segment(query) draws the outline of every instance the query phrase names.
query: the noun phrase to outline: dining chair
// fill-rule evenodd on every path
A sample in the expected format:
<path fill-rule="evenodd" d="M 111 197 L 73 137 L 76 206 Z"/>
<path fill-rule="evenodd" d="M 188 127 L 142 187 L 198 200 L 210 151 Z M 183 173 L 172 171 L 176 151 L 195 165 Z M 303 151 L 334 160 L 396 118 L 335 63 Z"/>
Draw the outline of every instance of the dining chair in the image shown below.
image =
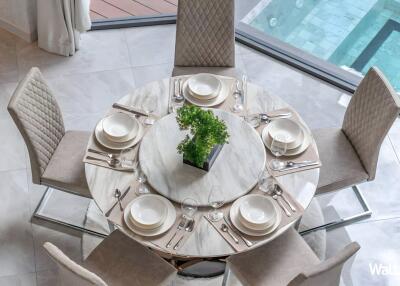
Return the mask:
<path fill-rule="evenodd" d="M 308 232 L 324 228 L 336 227 L 369 217 L 373 213 L 357 185 L 364 182 L 374 180 L 376 173 L 378 158 L 382 143 L 393 123 L 399 115 L 400 109 L 400 101 L 399 97 L 383 74 L 378 68 L 373 67 L 367 73 L 352 97 L 345 113 L 344 120 L 341 128 L 332 128 L 312 130 L 318 148 L 322 164 L 316 195 L 352 187 L 363 208 L 363 212 L 356 215 L 331 222 L 309 229 Z"/>
<path fill-rule="evenodd" d="M 20 82 L 10 100 L 8 110 L 26 144 L 29 155 L 33 183 L 46 186 L 46 190 L 39 203 L 33 215 L 34 217 L 103 236 L 97 232 L 93 232 L 77 225 L 44 215 L 40 211 L 49 200 L 54 188 L 55 189 L 91 199 L 91 195 L 86 181 L 83 160 L 90 133 L 85 131 L 65 131 L 63 119 L 59 106 L 52 92 L 46 83 L 39 69 L 34 67 L 28 73 Z"/>
<path fill-rule="evenodd" d="M 76 285 L 127 286 L 125 285 L 138 286 L 142 286 L 171 285 L 172 281 L 175 277 L 177 272 L 176 268 L 144 246 L 120 232 L 116 230 L 106 237 L 81 265 L 73 261 L 54 245 L 49 242 L 44 243 L 44 247 L 50 256 L 57 264 L 58 274 L 58 285 L 65 286 Z"/>
<path fill-rule="evenodd" d="M 360 247 L 357 242 L 351 243 L 333 257 L 321 262 L 305 242 L 299 233 L 292 228 L 271 242 L 267 244 L 246 252 L 234 255 L 228 258 L 223 285 L 227 285 L 228 277 L 231 273 L 245 286 L 256 286 L 260 285 L 277 286 L 335 286 L 339 285 L 341 272 L 345 262 L 358 251 Z"/>
<path fill-rule="evenodd" d="M 175 66 L 171 75 L 175 76 L 206 72 L 216 74 L 235 77 L 238 75 L 235 66 L 235 40 L 234 17 L 235 0 L 183 0 L 178 3 L 176 34 L 175 57 Z"/>

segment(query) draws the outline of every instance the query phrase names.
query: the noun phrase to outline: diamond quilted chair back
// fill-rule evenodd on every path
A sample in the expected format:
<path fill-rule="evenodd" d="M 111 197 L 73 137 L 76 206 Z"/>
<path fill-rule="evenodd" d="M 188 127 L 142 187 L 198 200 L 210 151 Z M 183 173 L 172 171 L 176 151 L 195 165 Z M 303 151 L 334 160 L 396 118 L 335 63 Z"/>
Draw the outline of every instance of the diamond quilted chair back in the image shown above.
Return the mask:
<path fill-rule="evenodd" d="M 378 158 L 381 145 L 386 135 L 399 114 L 400 110 L 400 99 L 388 81 L 379 69 L 373 67 L 368 72 L 358 87 L 352 98 L 346 111 L 342 128 L 347 137 L 353 146 L 369 176 L 369 180 L 373 180 L 375 177 Z"/>
<path fill-rule="evenodd" d="M 234 22 L 234 0 L 180 0 L 178 6 L 177 24 L 175 54 L 175 66 L 210 67 L 235 67 L 235 61 Z"/>
<path fill-rule="evenodd" d="M 32 68 L 23 80 L 18 85 L 9 103 L 8 108 L 9 112 L 22 135 L 27 146 L 30 158 L 33 183 L 40 184 L 40 179 L 65 132 L 62 114 L 54 96 L 45 82 L 38 68 Z"/>

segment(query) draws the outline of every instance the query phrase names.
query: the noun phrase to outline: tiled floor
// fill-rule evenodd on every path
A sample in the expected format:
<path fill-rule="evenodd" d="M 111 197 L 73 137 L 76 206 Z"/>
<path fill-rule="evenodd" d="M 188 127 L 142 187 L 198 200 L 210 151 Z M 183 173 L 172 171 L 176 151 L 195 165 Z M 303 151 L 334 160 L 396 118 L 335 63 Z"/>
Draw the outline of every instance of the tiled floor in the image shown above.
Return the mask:
<path fill-rule="evenodd" d="M 54 265 L 45 254 L 41 246 L 44 241 L 52 241 L 74 259 L 81 260 L 81 233 L 46 224 L 31 223 L 30 217 L 43 191 L 43 187 L 32 185 L 27 153 L 22 139 L 6 111 L 7 102 L 18 81 L 33 66 L 39 66 L 56 94 L 62 109 L 67 128 L 90 130 L 113 102 L 136 87 L 170 75 L 173 64 L 175 26 L 164 26 L 90 32 L 82 36 L 82 49 L 74 57 L 66 58 L 49 54 L 37 48 L 36 44 L 26 44 L 0 29 L 0 131 L 1 137 L 0 152 L 2 156 L 0 163 L 0 262 L 0 286 L 54 285 Z M 363 246 L 353 264 L 346 267 L 343 277 L 344 285 L 400 285 L 400 275 L 372 276 L 369 267 L 369 263 L 380 263 L 400 268 L 400 188 L 398 182 L 400 174 L 400 124 L 398 120 L 384 143 L 379 160 L 378 174 L 375 181 L 361 186 L 369 200 L 374 213 L 371 219 L 357 224 L 329 232 L 327 254 L 331 255 L 344 244 L 351 240 L 356 240 Z M 297 109 L 312 128 L 339 126 L 345 109 L 337 103 L 343 92 L 243 46 L 237 45 L 238 66 L 247 73 L 250 80 L 263 86 L 271 92 L 280 96 Z M 320 199 L 327 210 L 334 208 L 335 214 L 351 214 L 356 202 L 351 193 L 345 191 L 338 194 L 328 195 Z M 216 281 L 204 281 L 203 285 L 218 285 Z M 178 281 L 176 285 L 193 285 L 186 281 Z"/>

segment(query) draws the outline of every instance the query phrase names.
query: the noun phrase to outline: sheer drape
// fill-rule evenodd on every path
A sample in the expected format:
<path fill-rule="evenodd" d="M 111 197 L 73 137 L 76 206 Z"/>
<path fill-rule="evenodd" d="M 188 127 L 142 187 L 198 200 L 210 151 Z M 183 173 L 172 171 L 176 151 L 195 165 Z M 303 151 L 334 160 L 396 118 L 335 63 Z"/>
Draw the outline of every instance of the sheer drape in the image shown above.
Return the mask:
<path fill-rule="evenodd" d="M 90 29 L 91 23 L 89 12 L 90 0 L 37 0 L 38 26 L 38 44 L 40 48 L 50 52 L 66 56 L 71 56 L 79 49 L 80 41 L 80 34 Z"/>

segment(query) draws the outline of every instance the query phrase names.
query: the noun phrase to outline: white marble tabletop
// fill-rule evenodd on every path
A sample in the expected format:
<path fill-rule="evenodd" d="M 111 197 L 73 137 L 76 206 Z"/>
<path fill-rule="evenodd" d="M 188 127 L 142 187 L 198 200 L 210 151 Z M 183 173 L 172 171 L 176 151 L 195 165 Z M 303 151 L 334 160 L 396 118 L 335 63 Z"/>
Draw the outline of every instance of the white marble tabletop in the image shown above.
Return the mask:
<path fill-rule="evenodd" d="M 214 257 L 227 256 L 235 253 L 232 248 L 206 220 L 202 217 L 195 231 L 188 239 L 176 255 L 179 257 Z M 128 173 L 120 172 L 89 164 L 85 164 L 86 178 L 93 198 L 101 210 L 104 212 L 108 210 L 112 202 L 113 192 L 116 187 L 122 189 L 129 185 L 132 180 L 134 180 L 132 173 Z M 165 79 L 148 84 L 135 90 L 121 99 L 119 103 L 145 108 L 147 103 L 156 101 L 157 107 L 155 113 L 162 118 L 168 114 L 168 104 L 170 79 Z M 306 209 L 313 198 L 319 178 L 319 169 L 317 168 L 281 176 L 276 178 L 281 185 Z M 247 95 L 247 107 L 249 113 L 263 112 L 281 108 L 289 106 L 279 98 L 270 95 L 267 91 L 256 85 L 249 83 Z M 148 246 L 158 251 L 163 251 L 153 244 L 145 241 L 139 236 L 130 232 L 126 234 Z M 267 238 L 261 243 L 256 244 L 259 246 L 272 240 L 281 234 L 292 225 L 288 225 Z M 179 198 L 172 198 L 179 201 Z M 206 201 L 201 198 L 201 202 Z M 235 195 L 240 196 L 239 192 Z M 236 168 L 242 168 L 240 165 Z M 243 192 L 244 195 L 248 190 Z"/>

